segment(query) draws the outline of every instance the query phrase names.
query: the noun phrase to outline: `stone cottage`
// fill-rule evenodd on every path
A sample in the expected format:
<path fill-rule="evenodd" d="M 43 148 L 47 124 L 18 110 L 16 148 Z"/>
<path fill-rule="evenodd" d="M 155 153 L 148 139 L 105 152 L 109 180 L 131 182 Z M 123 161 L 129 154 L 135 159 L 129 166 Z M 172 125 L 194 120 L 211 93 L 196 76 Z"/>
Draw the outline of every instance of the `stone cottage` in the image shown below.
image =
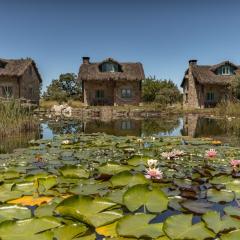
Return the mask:
<path fill-rule="evenodd" d="M 230 94 L 229 87 L 232 81 L 236 76 L 240 74 L 240 66 L 238 66 L 229 61 L 225 61 L 215 65 L 198 65 L 196 60 L 189 60 L 189 66 L 185 73 L 181 86 L 183 89 L 183 106 L 186 108 L 199 108 L 214 107 L 220 102 L 229 98 Z"/>
<path fill-rule="evenodd" d="M 84 104 L 87 105 L 138 105 L 141 100 L 141 81 L 145 78 L 144 73 L 143 67 L 141 63 L 131 63 L 129 62 L 125 63 L 119 62 L 111 58 L 109 58 L 101 62 L 90 62 L 90 57 L 83 57 L 83 62 L 80 67 L 78 78 L 78 80 L 82 82 L 83 96 Z"/>
<path fill-rule="evenodd" d="M 0 59 L 0 98 L 7 99 L 12 99 L 10 98 L 19 99 L 25 99 L 29 101 L 34 104 L 39 104 L 40 94 L 40 89 L 42 80 L 35 63 L 32 59 L 28 58 L 26 59 L 12 59 L 8 60 L 4 59 Z"/>

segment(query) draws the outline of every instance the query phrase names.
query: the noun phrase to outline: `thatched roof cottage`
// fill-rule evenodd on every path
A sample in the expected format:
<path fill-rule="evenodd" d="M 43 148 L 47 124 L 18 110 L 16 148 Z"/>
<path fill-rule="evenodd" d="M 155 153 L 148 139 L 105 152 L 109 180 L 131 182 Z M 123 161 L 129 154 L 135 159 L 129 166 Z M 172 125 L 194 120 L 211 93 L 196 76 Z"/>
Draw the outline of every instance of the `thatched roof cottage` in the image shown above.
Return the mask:
<path fill-rule="evenodd" d="M 139 105 L 141 98 L 141 81 L 145 78 L 144 73 L 143 67 L 141 63 L 133 63 L 129 62 L 125 63 L 119 62 L 111 58 L 107 58 L 107 59 L 101 62 L 90 62 L 90 57 L 83 57 L 83 62 L 80 67 L 78 78 L 82 83 L 83 97 L 85 105 L 126 105 L 130 104 L 133 105 Z"/>
<path fill-rule="evenodd" d="M 17 99 L 24 99 L 28 100 L 33 103 L 38 104 L 40 97 L 40 88 L 42 81 L 41 77 L 35 63 L 32 59 L 29 58 L 25 59 L 0 59 L 0 98 L 8 99 L 12 98 Z"/>
<path fill-rule="evenodd" d="M 214 107 L 220 102 L 229 98 L 230 94 L 229 87 L 231 83 L 236 77 L 236 75 L 240 75 L 240 66 L 236 65 L 229 61 L 225 61 L 215 65 L 198 65 L 196 60 L 189 60 L 189 66 L 185 73 L 181 86 L 183 89 L 183 106 L 189 108 L 197 108 Z"/>

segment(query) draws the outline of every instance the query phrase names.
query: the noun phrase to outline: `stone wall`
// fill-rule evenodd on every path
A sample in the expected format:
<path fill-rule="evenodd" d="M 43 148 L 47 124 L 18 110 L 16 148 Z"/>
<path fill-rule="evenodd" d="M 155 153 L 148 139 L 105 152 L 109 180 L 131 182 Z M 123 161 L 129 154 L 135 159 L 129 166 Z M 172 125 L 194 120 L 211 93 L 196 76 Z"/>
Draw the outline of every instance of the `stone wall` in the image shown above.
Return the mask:
<path fill-rule="evenodd" d="M 23 98 L 39 103 L 40 95 L 40 84 L 39 79 L 34 67 L 31 64 L 20 79 L 20 86 L 21 98 Z"/>
<path fill-rule="evenodd" d="M 0 76 L 0 97 L 4 97 L 3 91 L 3 87 L 7 86 L 12 87 L 13 91 L 13 93 L 12 97 L 16 99 L 22 98 L 33 101 L 33 102 L 38 104 L 39 103 L 40 95 L 40 83 L 37 74 L 35 70 L 36 69 L 31 66 L 28 67 L 22 77 L 17 78 L 17 77 Z"/>
<path fill-rule="evenodd" d="M 186 108 L 200 108 L 201 106 L 200 102 L 201 94 L 200 88 L 201 88 L 200 84 L 197 83 L 193 76 L 192 72 L 192 68 L 194 63 L 190 64 L 189 65 L 189 69 L 188 74 L 189 75 L 185 76 L 187 78 L 183 87 L 184 98 L 183 99 L 183 107 Z M 186 94 L 188 94 L 188 101 L 186 101 Z"/>
<path fill-rule="evenodd" d="M 140 82 L 135 81 L 129 82 L 131 81 L 101 81 L 95 80 L 97 81 L 84 81 L 83 86 L 84 90 L 83 93 L 84 99 L 84 103 L 86 106 L 91 105 L 139 105 L 141 99 L 141 95 Z M 131 89 L 132 94 L 132 98 L 122 98 L 121 93 L 122 88 L 123 89 Z M 103 90 L 104 92 L 104 97 L 101 102 L 101 100 L 96 99 L 96 91 L 99 90 Z"/>

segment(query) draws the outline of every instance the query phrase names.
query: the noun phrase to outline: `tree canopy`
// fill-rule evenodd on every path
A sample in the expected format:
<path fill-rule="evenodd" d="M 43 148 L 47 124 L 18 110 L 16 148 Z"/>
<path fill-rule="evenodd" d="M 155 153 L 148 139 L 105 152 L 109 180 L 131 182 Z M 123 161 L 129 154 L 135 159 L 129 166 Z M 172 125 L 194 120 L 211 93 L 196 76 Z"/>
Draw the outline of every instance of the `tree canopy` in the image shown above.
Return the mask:
<path fill-rule="evenodd" d="M 144 103 L 145 102 L 157 102 L 163 104 L 172 104 L 180 101 L 181 99 L 181 93 L 178 88 L 176 84 L 175 84 L 170 80 L 160 80 L 150 76 L 143 81 L 142 95 Z"/>
<path fill-rule="evenodd" d="M 77 76 L 73 73 L 64 73 L 66 74 L 61 74 L 58 79 L 54 79 L 49 86 L 48 86 L 46 91 L 44 92 L 43 97 L 46 100 L 55 100 L 61 102 L 66 101 L 70 99 L 76 99 L 80 100 L 81 98 L 82 92 L 81 85 L 77 80 Z"/>

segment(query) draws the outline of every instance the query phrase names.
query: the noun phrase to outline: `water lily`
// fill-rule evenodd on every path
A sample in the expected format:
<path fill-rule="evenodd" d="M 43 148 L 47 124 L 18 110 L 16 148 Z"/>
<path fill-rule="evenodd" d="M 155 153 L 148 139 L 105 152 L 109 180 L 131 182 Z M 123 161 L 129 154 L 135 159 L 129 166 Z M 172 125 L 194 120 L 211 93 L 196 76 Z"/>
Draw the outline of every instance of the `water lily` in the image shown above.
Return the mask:
<path fill-rule="evenodd" d="M 231 160 L 230 162 L 231 166 L 235 169 L 240 166 L 240 160 Z"/>
<path fill-rule="evenodd" d="M 67 145 L 70 144 L 70 140 L 63 140 L 62 143 L 63 145 Z"/>
<path fill-rule="evenodd" d="M 162 157 L 168 159 L 177 158 L 184 155 L 185 153 L 184 151 L 176 149 L 171 150 L 173 151 L 167 152 L 163 152 L 161 155 Z"/>
<path fill-rule="evenodd" d="M 205 156 L 208 158 L 213 158 L 217 156 L 217 151 L 214 149 L 210 149 L 206 151 L 205 152 Z"/>
<path fill-rule="evenodd" d="M 148 173 L 144 176 L 148 179 L 161 179 L 163 178 L 163 174 L 161 170 L 158 168 L 150 168 L 146 170 L 146 173 Z"/>
<path fill-rule="evenodd" d="M 149 159 L 147 162 L 147 163 L 150 169 L 151 167 L 151 169 L 157 167 L 158 163 L 158 160 L 153 159 Z"/>
<path fill-rule="evenodd" d="M 152 136 L 149 138 L 153 141 L 155 141 L 157 139 L 153 136 Z"/>

